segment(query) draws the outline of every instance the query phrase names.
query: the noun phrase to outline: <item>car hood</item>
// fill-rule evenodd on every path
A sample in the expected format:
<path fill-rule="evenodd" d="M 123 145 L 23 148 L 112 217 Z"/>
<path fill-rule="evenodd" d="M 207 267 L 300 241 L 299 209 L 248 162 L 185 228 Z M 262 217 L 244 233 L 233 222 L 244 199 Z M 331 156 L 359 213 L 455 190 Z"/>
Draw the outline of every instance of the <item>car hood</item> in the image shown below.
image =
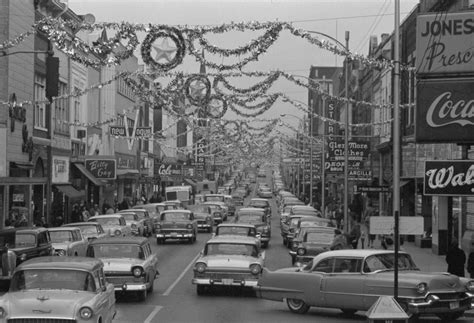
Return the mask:
<path fill-rule="evenodd" d="M 132 258 L 101 258 L 101 259 L 104 264 L 104 272 L 131 272 L 131 268 L 136 265 L 140 265 L 143 264 L 139 260 Z"/>
<path fill-rule="evenodd" d="M 20 316 L 26 316 L 30 315 L 34 317 L 58 317 L 73 318 L 82 306 L 90 301 L 93 296 L 92 292 L 86 292 L 66 290 L 34 290 L 30 291 L 22 291 L 9 293 L 5 294 L 3 301 L 7 308 L 7 312 L 11 317 Z"/>
<path fill-rule="evenodd" d="M 208 268 L 220 268 L 224 267 L 243 268 L 248 269 L 252 263 L 258 262 L 257 258 L 249 256 L 231 255 L 219 255 L 217 256 L 210 256 L 202 258 L 202 261 L 206 262 Z"/>
<path fill-rule="evenodd" d="M 60 243 L 52 243 L 52 245 L 54 249 L 58 249 L 67 250 L 69 248 L 70 244 L 70 242 L 62 242 Z"/>

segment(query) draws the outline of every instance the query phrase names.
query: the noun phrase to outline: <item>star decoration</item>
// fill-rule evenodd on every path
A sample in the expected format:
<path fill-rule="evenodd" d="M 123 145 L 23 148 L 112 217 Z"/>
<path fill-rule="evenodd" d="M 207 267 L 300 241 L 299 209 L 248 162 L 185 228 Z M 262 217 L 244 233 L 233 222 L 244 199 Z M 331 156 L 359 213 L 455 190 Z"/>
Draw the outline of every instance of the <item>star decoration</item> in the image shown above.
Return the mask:
<path fill-rule="evenodd" d="M 169 37 L 164 37 L 161 39 L 163 39 L 161 43 L 157 45 L 152 45 L 152 46 L 156 53 L 155 60 L 157 63 L 161 59 L 165 59 L 167 63 L 171 62 L 176 54 L 177 50 L 177 47 L 174 47 L 170 46 L 169 41 Z"/>
<path fill-rule="evenodd" d="M 202 81 L 198 80 L 197 80 L 190 85 L 190 94 L 193 98 L 198 100 L 205 97 L 207 88 L 205 84 Z"/>

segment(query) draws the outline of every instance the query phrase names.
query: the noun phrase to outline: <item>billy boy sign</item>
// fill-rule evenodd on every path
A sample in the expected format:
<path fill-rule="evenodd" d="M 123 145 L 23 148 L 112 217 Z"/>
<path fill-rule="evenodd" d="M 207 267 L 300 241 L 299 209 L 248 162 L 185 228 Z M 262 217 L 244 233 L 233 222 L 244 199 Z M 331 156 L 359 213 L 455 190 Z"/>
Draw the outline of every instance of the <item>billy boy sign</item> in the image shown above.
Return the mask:
<path fill-rule="evenodd" d="M 454 73 L 461 72 L 465 73 L 474 71 L 474 12 L 470 11 L 459 13 L 448 13 L 424 15 L 419 15 L 417 19 L 417 32 L 416 45 L 417 49 L 416 58 L 416 66 L 418 74 L 427 74 Z"/>
<path fill-rule="evenodd" d="M 474 161 L 464 160 L 437 160 L 433 161 L 425 161 L 424 182 L 424 195 L 464 196 L 470 196 L 474 195 Z"/>
<path fill-rule="evenodd" d="M 417 102 L 416 117 L 415 138 L 416 142 L 433 143 L 445 142 L 462 143 L 474 143 L 474 79 L 458 78 L 454 79 L 420 80 L 417 85 Z"/>

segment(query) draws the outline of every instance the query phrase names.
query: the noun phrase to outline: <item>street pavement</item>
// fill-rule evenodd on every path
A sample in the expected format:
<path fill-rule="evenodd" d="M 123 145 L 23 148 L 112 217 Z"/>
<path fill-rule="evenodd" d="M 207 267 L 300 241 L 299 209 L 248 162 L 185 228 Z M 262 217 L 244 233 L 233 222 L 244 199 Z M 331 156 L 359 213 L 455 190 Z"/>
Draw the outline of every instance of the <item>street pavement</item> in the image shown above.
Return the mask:
<path fill-rule="evenodd" d="M 433 253 L 431 248 L 421 248 L 416 246 L 414 242 L 407 242 L 405 241 L 403 245 L 400 246 L 400 250 L 406 252 L 411 255 L 415 263 L 420 269 L 421 271 L 432 272 L 447 272 L 447 264 L 445 260 L 445 255 L 443 256 L 437 255 Z M 464 317 L 474 318 L 474 309 L 465 312 Z M 374 242 L 375 244 L 374 248 L 382 249 L 381 242 L 377 237 Z M 358 248 L 361 248 L 361 242 L 359 241 Z M 464 277 L 469 277 L 469 273 L 466 272 L 466 276 Z M 367 248 L 367 241 L 365 241 L 365 248 Z"/>

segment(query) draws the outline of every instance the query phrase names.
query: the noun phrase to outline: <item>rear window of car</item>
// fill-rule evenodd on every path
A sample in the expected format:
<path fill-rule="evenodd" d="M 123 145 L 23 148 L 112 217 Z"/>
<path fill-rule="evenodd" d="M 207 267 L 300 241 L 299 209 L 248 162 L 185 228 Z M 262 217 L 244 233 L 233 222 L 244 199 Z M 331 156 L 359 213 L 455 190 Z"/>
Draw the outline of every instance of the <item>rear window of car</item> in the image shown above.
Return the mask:
<path fill-rule="evenodd" d="M 103 258 L 123 258 L 142 259 L 144 258 L 143 254 L 139 245 L 133 244 L 95 244 L 90 246 L 87 252 L 88 257 Z"/>
<path fill-rule="evenodd" d="M 235 235 L 252 236 L 252 231 L 250 228 L 242 227 L 218 227 L 216 233 L 216 235 Z M 253 236 L 254 235 L 256 234 L 253 232 Z"/>
<path fill-rule="evenodd" d="M 255 245 L 249 244 L 225 243 L 208 243 L 205 248 L 205 253 L 207 256 L 212 255 L 234 255 L 251 256 L 255 257 L 258 255 L 258 251 Z"/>
<path fill-rule="evenodd" d="M 164 213 L 161 215 L 161 219 L 165 221 L 178 221 L 189 220 L 189 213 Z"/>
<path fill-rule="evenodd" d="M 251 202 L 250 200 L 249 206 L 256 207 L 260 207 L 260 208 L 269 206 L 269 202 L 267 201 L 261 200 L 263 201 L 257 200 L 252 200 Z"/>

